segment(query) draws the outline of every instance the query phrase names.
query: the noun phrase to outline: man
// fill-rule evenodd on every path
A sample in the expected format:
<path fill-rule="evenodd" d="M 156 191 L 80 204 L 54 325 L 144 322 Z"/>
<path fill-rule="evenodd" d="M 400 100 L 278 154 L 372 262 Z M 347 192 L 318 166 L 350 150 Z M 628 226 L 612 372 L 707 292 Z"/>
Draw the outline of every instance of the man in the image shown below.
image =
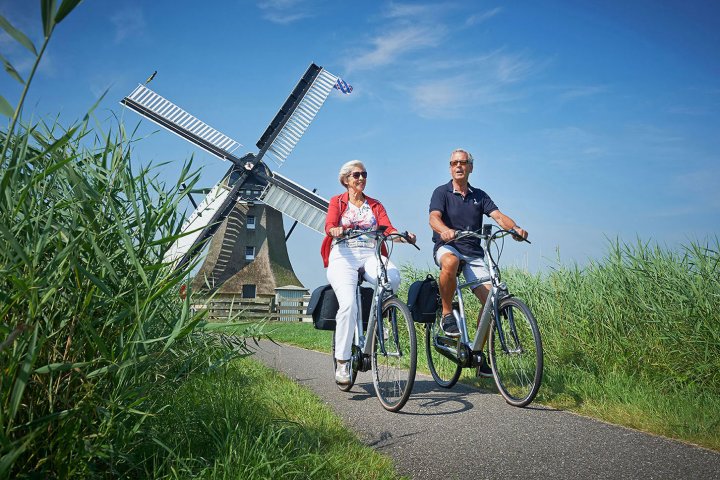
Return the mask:
<path fill-rule="evenodd" d="M 429 222 L 433 232 L 435 262 L 441 267 L 439 283 L 442 306 L 442 314 L 441 327 L 447 336 L 458 338 L 460 334 L 456 321 L 452 313 L 452 300 L 456 286 L 458 268 L 461 260 L 465 261 L 463 272 L 466 281 L 470 282 L 487 277 L 488 281 L 476 287 L 473 292 L 484 305 L 490 290 L 489 271 L 484 261 L 484 252 L 477 239 L 467 238 L 454 241 L 456 230 L 478 230 L 482 227 L 483 215 L 489 216 L 503 229 L 516 231 L 517 235 L 513 237 L 519 242 L 529 234 L 516 224 L 512 219 L 501 212 L 489 196 L 483 191 L 469 184 L 469 177 L 473 170 L 473 155 L 462 149 L 457 149 L 452 152 L 450 159 L 450 167 L 451 181 L 436 188 L 432 195 L 429 208 Z M 478 375 L 488 377 L 493 376 L 490 368 L 485 361 L 478 369 Z"/>

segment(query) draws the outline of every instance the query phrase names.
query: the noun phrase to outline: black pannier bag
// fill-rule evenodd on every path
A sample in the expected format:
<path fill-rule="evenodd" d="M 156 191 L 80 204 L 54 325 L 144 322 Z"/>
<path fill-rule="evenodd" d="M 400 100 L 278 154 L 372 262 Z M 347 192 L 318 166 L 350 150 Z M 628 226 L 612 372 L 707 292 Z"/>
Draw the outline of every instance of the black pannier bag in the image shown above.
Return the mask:
<path fill-rule="evenodd" d="M 437 311 L 440 309 L 440 299 L 438 283 L 432 275 L 428 274 L 425 279 L 413 282 L 409 288 L 408 293 L 407 305 L 415 322 L 422 323 L 434 323 Z"/>
<path fill-rule="evenodd" d="M 336 316 L 339 306 L 334 292 L 331 285 L 323 285 L 314 290 L 309 301 L 306 313 L 312 316 L 314 327 L 321 330 L 330 330 L 334 331 L 336 327 Z M 367 287 L 361 287 L 361 293 L 363 316 L 363 327 L 367 328 L 374 289 Z"/>

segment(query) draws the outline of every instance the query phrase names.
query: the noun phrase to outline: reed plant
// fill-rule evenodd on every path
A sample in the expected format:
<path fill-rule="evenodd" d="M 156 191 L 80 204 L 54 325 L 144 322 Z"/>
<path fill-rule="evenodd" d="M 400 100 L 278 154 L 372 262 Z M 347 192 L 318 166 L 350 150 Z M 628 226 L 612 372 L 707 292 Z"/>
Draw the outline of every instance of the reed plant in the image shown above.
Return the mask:
<path fill-rule="evenodd" d="M 0 26 L 34 55 L 35 62 L 29 77 L 24 80 L 4 58 L 6 69 L 21 85 L 20 101 L 13 109 L 5 98 L 0 98 L 0 112 L 8 117 L 8 125 L 0 139 L 0 392 L 0 479 L 24 475 L 64 478 L 98 475 L 130 475 L 145 468 L 135 454 L 156 437 L 143 425 L 163 408 L 154 390 L 180 381 L 190 372 L 228 359 L 227 348 L 218 347 L 217 337 L 194 332 L 203 315 L 190 310 L 190 296 L 182 300 L 177 292 L 193 265 L 175 271 L 162 259 L 170 244 L 178 237 L 182 218 L 178 206 L 186 191 L 181 184 L 193 185 L 197 178 L 189 162 L 183 166 L 176 184 L 168 185 L 160 181 L 155 167 L 135 166 L 131 153 L 132 138 L 119 126 L 106 135 L 99 135 L 88 127 L 92 112 L 69 128 L 53 123 L 23 121 L 23 103 L 35 71 L 54 29 L 79 2 L 64 0 L 58 8 L 53 1 L 41 1 L 45 36 L 42 48 L 36 49 L 29 38 L 0 16 Z M 242 340 L 238 341 L 231 351 L 244 353 Z"/>

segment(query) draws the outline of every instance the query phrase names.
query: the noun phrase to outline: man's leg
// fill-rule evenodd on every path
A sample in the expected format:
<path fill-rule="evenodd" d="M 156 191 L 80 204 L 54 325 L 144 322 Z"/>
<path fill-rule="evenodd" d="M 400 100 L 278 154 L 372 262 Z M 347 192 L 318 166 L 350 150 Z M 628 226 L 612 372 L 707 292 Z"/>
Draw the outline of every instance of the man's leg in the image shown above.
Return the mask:
<path fill-rule="evenodd" d="M 457 284 L 457 272 L 459 264 L 459 258 L 451 253 L 447 252 L 440 257 L 439 261 L 441 268 L 439 280 L 439 287 L 442 304 L 442 312 L 443 316 L 452 313 L 452 300 Z"/>
<path fill-rule="evenodd" d="M 439 282 L 439 287 L 442 304 L 442 314 L 440 326 L 444 333 L 449 337 L 455 338 L 460 336 L 460 332 L 455 318 L 452 312 L 452 301 L 457 283 L 457 272 L 459 264 L 459 259 L 454 253 L 446 251 L 447 252 L 439 252 L 440 256 L 438 263 L 441 267 Z"/>

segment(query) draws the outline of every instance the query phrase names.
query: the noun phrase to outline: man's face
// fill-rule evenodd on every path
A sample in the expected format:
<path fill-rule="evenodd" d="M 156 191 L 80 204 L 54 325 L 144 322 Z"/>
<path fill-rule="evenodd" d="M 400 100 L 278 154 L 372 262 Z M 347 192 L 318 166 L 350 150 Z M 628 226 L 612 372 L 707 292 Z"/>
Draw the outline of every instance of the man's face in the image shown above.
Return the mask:
<path fill-rule="evenodd" d="M 450 171 L 452 179 L 458 181 L 467 181 L 471 172 L 473 171 L 473 164 L 469 162 L 467 154 L 463 152 L 454 152 L 450 160 Z"/>

